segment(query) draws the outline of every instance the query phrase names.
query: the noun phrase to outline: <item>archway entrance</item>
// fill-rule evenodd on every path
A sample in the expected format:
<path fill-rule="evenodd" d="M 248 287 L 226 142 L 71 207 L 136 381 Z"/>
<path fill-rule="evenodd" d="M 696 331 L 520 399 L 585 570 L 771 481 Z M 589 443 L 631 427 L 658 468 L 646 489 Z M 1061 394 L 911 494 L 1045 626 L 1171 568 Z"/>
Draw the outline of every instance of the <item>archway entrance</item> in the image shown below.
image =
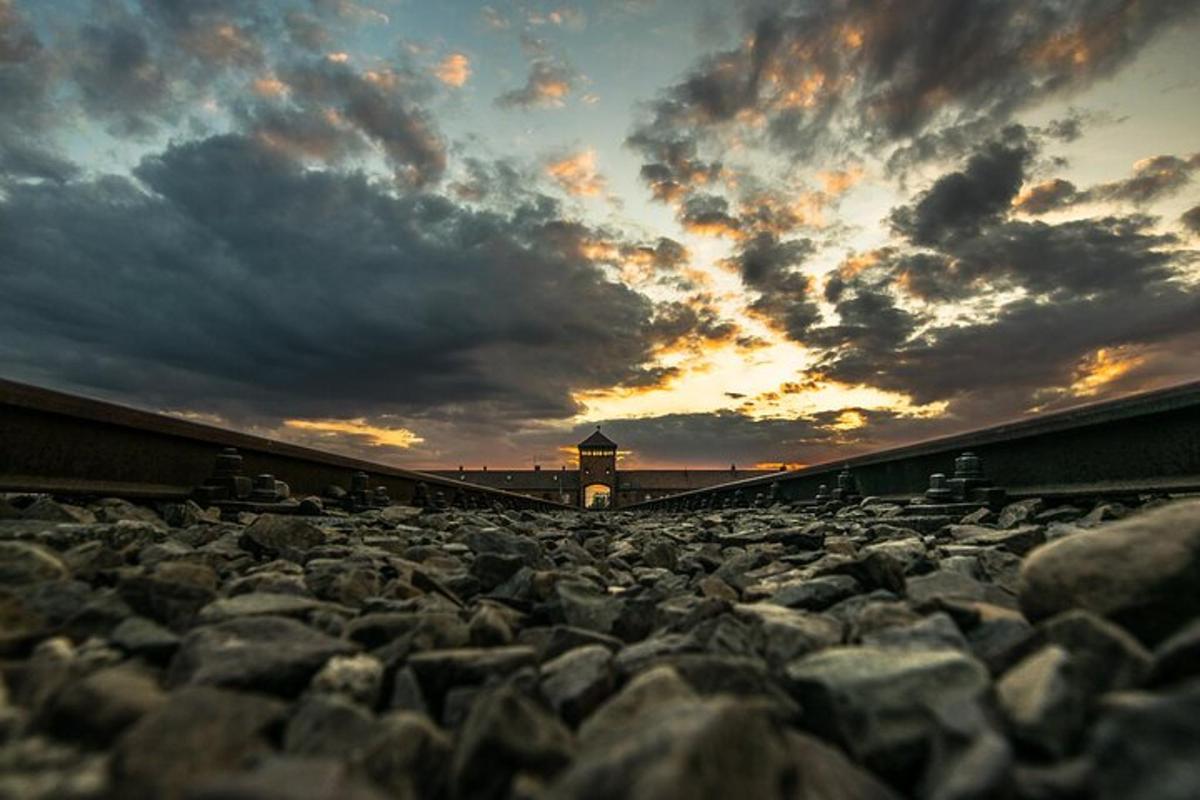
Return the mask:
<path fill-rule="evenodd" d="M 612 492 L 609 486 L 602 484 L 592 484 L 585 487 L 584 492 L 584 507 L 590 509 L 605 509 L 611 507 L 611 496 Z"/>

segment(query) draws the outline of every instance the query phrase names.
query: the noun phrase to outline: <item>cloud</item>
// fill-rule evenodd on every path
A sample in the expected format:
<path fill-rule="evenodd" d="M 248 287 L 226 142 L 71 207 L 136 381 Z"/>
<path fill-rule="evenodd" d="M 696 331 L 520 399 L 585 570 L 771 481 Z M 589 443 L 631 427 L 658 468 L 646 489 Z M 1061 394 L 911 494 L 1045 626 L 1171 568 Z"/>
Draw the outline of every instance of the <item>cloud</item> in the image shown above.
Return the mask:
<path fill-rule="evenodd" d="M 970 158 L 962 170 L 943 175 L 911 205 L 896 210 L 891 217 L 892 227 L 917 245 L 933 245 L 947 236 L 969 233 L 1004 214 L 1021 187 L 1025 169 L 1033 154 L 1027 143 L 1008 144 L 993 142 Z"/>
<path fill-rule="evenodd" d="M 1200 204 L 1188 210 L 1180 217 L 1180 221 L 1186 230 L 1195 235 L 1200 235 Z"/>
<path fill-rule="evenodd" d="M 643 296 L 609 280 L 593 264 L 564 245 L 579 232 L 559 218 L 552 200 L 506 212 L 467 209 L 442 196 L 424 193 L 397 194 L 359 174 L 314 170 L 241 136 L 221 136 L 171 147 L 137 167 L 138 184 L 122 177 L 11 186 L 0 205 L 7 224 L 0 229 L 0 290 L 13 310 L 0 323 L 0 358 L 9 374 L 98 389 L 158 406 L 220 413 L 234 420 L 317 419 L 402 414 L 399 425 L 424 436 L 421 420 L 473 415 L 493 421 L 560 418 L 576 413 L 575 391 L 637 384 L 650 374 L 654 305 Z"/>
<path fill-rule="evenodd" d="M 734 140 L 807 161 L 849 151 L 894 155 L 893 168 L 938 155 L 960 153 L 1004 127 L 1013 113 L 1051 95 L 1061 96 L 1083 89 L 1126 64 L 1163 29 L 1197 10 L 1191 0 L 1072 0 L 1033 7 L 1024 2 L 955 3 L 942 0 L 884 3 L 862 0 L 801 5 L 766 1 L 746 5 L 744 36 L 737 47 L 701 58 L 683 79 L 661 92 L 627 140 L 659 174 L 671 163 L 662 157 L 665 147 L 685 148 L 690 159 L 704 163 Z M 654 179 L 689 185 L 672 172 Z"/>
<path fill-rule="evenodd" d="M 447 85 L 458 88 L 466 84 L 472 73 L 471 61 L 465 53 L 455 52 L 447 55 L 436 67 L 434 73 L 438 80 Z"/>
<path fill-rule="evenodd" d="M 595 151 L 589 148 L 548 162 L 545 166 L 545 173 L 569 194 L 576 197 L 595 197 L 606 193 L 606 180 L 597 172 Z"/>
<path fill-rule="evenodd" d="M 1186 158 L 1170 155 L 1159 155 L 1140 160 L 1134 164 L 1133 174 L 1127 179 L 1098 184 L 1081 191 L 1067 180 L 1053 179 L 1037 184 L 1022 191 L 1013 204 L 1017 210 L 1034 216 L 1086 203 L 1108 202 L 1117 203 L 1126 202 L 1140 207 L 1178 192 L 1190 183 L 1195 172 L 1200 169 L 1200 152 Z"/>
<path fill-rule="evenodd" d="M 432 117 L 419 103 L 430 91 L 425 78 L 415 71 L 400 67 L 359 72 L 347 64 L 324 59 L 299 62 L 280 70 L 280 77 L 289 88 L 294 113 L 329 119 L 332 110 L 337 120 L 345 124 L 353 136 L 361 135 L 379 147 L 402 179 L 419 186 L 439 180 L 447 166 L 446 144 Z"/>
<path fill-rule="evenodd" d="M 504 93 L 496 98 L 496 105 L 501 108 L 519 108 L 523 109 L 544 108 L 561 108 L 573 89 L 576 78 L 574 70 L 567 65 L 551 59 L 537 59 L 532 63 L 524 86 Z"/>

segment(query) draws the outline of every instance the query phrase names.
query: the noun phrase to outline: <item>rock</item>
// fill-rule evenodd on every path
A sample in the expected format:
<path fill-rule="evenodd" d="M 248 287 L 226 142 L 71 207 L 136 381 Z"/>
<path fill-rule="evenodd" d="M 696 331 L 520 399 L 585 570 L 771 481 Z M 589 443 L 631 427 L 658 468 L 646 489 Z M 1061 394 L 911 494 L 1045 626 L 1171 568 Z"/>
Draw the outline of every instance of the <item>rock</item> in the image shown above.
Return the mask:
<path fill-rule="evenodd" d="M 542 665 L 541 669 L 540 692 L 552 709 L 571 726 L 575 727 L 610 695 L 615 685 L 615 673 L 612 653 L 605 646 L 593 644 L 571 650 Z"/>
<path fill-rule="evenodd" d="M 501 679 L 523 668 L 536 665 L 536 652 L 530 647 L 516 645 L 507 647 L 487 648 L 465 648 L 449 650 L 434 650 L 412 655 L 408 663 L 419 682 L 424 696 L 440 706 L 441 699 L 452 687 L 467 686 L 477 686 L 490 679 L 496 680 Z"/>
<path fill-rule="evenodd" d="M 857 594 L 861 591 L 858 581 L 847 575 L 827 575 L 827 576 L 785 584 L 778 588 L 770 598 L 770 602 L 782 606 L 813 611 L 821 611 L 848 597 Z"/>
<path fill-rule="evenodd" d="M 918 779 L 928 757 L 935 731 L 931 716 L 938 707 L 956 704 L 972 705 L 982 700 L 991 686 L 986 668 L 971 657 L 952 650 L 910 651 L 865 647 L 838 647 L 810 655 L 789 665 L 785 673 L 792 693 L 805 711 L 804 724 L 821 736 L 839 743 L 858 761 L 897 787 L 909 787 Z"/>
<path fill-rule="evenodd" d="M 188 793 L 188 800 L 386 800 L 386 796 L 368 783 L 358 778 L 348 766 L 335 760 L 316 758 L 273 757 L 257 765 L 250 771 L 206 779 Z"/>
<path fill-rule="evenodd" d="M 733 607 L 734 615 L 755 625 L 761 633 L 762 641 L 759 649 L 770 667 L 779 669 L 792 660 L 842 641 L 843 627 L 841 623 L 829 616 L 800 611 L 764 602 L 755 604 L 743 604 Z"/>
<path fill-rule="evenodd" d="M 372 737 L 364 749 L 355 756 L 353 763 L 394 798 L 413 798 L 440 797 L 447 781 L 452 750 L 452 740 L 424 714 L 409 712 L 391 712 L 378 720 Z"/>
<path fill-rule="evenodd" d="M 936 650 L 951 649 L 965 652 L 969 651 L 969 644 L 951 617 L 942 611 L 930 615 L 910 625 L 894 626 L 862 637 L 862 644 L 870 646 L 910 650 Z"/>
<path fill-rule="evenodd" d="M 868 772 L 855 765 L 839 750 L 813 737 L 798 732 L 789 732 L 786 737 L 792 760 L 797 774 L 795 787 L 789 796 L 798 800 L 900 800 L 898 795 Z"/>
<path fill-rule="evenodd" d="M 1200 682 L 1193 681 L 1172 692 L 1159 695 L 1141 692 L 1113 694 L 1107 701 L 1087 747 L 1087 753 L 1094 766 L 1088 788 L 1088 796 L 1103 800 L 1192 800 L 1200 795 Z"/>
<path fill-rule="evenodd" d="M 95 515 L 87 509 L 64 503 L 60 503 L 47 496 L 39 496 L 34 502 L 20 510 L 20 518 L 26 520 L 34 520 L 58 523 L 70 523 L 86 525 L 97 522 Z"/>
<path fill-rule="evenodd" d="M 1046 538 L 1043 528 L 1037 525 L 1031 525 L 1011 528 L 1006 530 L 981 532 L 959 540 L 960 544 L 988 547 L 995 547 L 1016 555 L 1024 555 L 1045 542 Z"/>
<path fill-rule="evenodd" d="M 355 648 L 349 643 L 327 636 L 291 619 L 265 616 L 236 619 L 213 625 L 196 628 L 185 636 L 170 666 L 168 677 L 169 685 L 176 686 L 184 684 L 215 686 L 294 696 L 307 686 L 313 675 L 332 657 L 352 653 Z"/>
<path fill-rule="evenodd" d="M 522 555 L 488 552 L 478 553 L 471 567 L 471 573 L 479 582 L 481 588 L 485 591 L 491 591 L 507 581 L 525 565 L 525 559 Z"/>
<path fill-rule="evenodd" d="M 267 698 L 206 687 L 186 687 L 172 693 L 166 705 L 144 716 L 119 739 L 113 753 L 111 770 L 116 790 L 113 796 L 135 800 L 181 800 L 188 789 L 204 779 L 228 771 L 237 769 L 271 753 L 268 730 L 281 720 L 284 710 L 283 704 Z"/>
<path fill-rule="evenodd" d="M 617 694 L 609 699 L 584 721 L 579 730 L 579 740 L 582 747 L 589 750 L 599 747 L 606 741 L 621 738 L 646 721 L 661 708 L 676 702 L 697 700 L 698 696 L 688 683 L 682 679 L 673 667 L 665 665 L 647 670 L 637 675 Z"/>
<path fill-rule="evenodd" d="M 176 634 L 152 621 L 141 616 L 133 616 L 124 620 L 111 631 L 110 638 L 115 644 L 130 654 L 143 657 L 151 661 L 164 662 L 172 656 L 178 647 L 180 639 Z"/>
<path fill-rule="evenodd" d="M 1200 594 L 1194 590 L 1200 581 L 1200 500 L 1170 504 L 1108 525 L 1088 533 L 1067 537 L 1045 545 L 1031 553 L 1022 567 L 1020 601 L 1025 615 L 1035 622 L 1073 608 L 1086 609 L 1114 621 L 1151 646 L 1164 639 L 1192 618 L 1200 615 Z"/>
<path fill-rule="evenodd" d="M 1200 617 L 1182 628 L 1155 649 L 1149 677 L 1149 684 L 1157 686 L 1170 684 L 1193 678 L 1200 677 Z"/>
<path fill-rule="evenodd" d="M 55 553 L 39 545 L 18 541 L 0 541 L 0 586 L 21 587 L 41 582 L 66 580 L 69 576 L 69 572 L 65 564 Z"/>
<path fill-rule="evenodd" d="M 1045 507 L 1044 501 L 1039 498 L 1030 498 L 1010 503 L 1001 510 L 997 519 L 997 525 L 1001 528 L 1012 528 L 1020 524 L 1034 519 Z"/>
<path fill-rule="evenodd" d="M 62 740 L 77 739 L 93 747 L 105 747 L 125 729 L 145 715 L 158 709 L 168 700 L 152 675 L 130 666 L 116 666 L 94 672 L 66 686 L 51 702 L 44 723 L 45 728 Z"/>
<path fill-rule="evenodd" d="M 671 570 L 675 570 L 678 560 L 678 548 L 670 541 L 664 538 L 656 538 L 646 545 L 642 553 L 643 563 L 647 566 Z"/>
<path fill-rule="evenodd" d="M 164 527 L 166 523 L 159 514 L 152 509 L 134 504 L 119 498 L 104 498 L 93 504 L 90 509 L 94 514 L 98 522 L 113 523 L 124 521 L 131 521 L 144 523 L 158 527 Z"/>
<path fill-rule="evenodd" d="M 134 611 L 164 625 L 175 631 L 184 631 L 192 625 L 199 610 L 214 600 L 216 596 L 209 581 L 204 580 L 202 565 L 192 565 L 200 569 L 192 570 L 179 567 L 160 565 L 153 575 L 133 575 L 122 578 L 117 585 L 118 594 Z"/>
<path fill-rule="evenodd" d="M 909 578 L 907 582 L 907 595 L 911 603 L 918 607 L 946 599 L 985 600 L 988 596 L 987 587 L 980 582 L 959 573 L 943 569 L 924 575 Z"/>
<path fill-rule="evenodd" d="M 374 720 L 369 712 L 349 699 L 336 695 L 315 694 L 304 698 L 295 708 L 284 731 L 283 748 L 289 754 L 347 759 L 366 747 L 374 731 Z"/>
<path fill-rule="evenodd" d="M 299 517 L 268 514 L 262 514 L 244 530 L 239 540 L 239 546 L 258 557 L 281 558 L 302 563 L 308 550 L 326 543 L 327 537 L 323 531 L 309 522 Z"/>
<path fill-rule="evenodd" d="M 544 638 L 540 639 L 536 645 L 539 660 L 544 661 L 552 659 L 570 650 L 590 644 L 599 644 L 614 652 L 621 649 L 624 643 L 620 639 L 593 631 L 562 625 L 555 625 L 549 629 Z M 524 629 L 519 638 L 520 644 L 534 644 L 526 639 L 536 631 L 547 631 L 543 629 Z"/>
<path fill-rule="evenodd" d="M 730 697 L 675 703 L 660 709 L 639 728 L 605 748 L 585 750 L 548 792 L 548 800 L 586 800 L 619 797 L 634 800 L 677 798 L 779 797 L 781 788 L 796 784 L 796 769 L 788 739 L 762 706 Z"/>
<path fill-rule="evenodd" d="M 251 592 L 233 597 L 218 599 L 199 610 L 196 620 L 198 624 L 211 624 L 233 619 L 254 616 L 277 616 L 303 619 L 313 611 L 331 608 L 329 604 L 311 598 L 288 594 L 279 594 L 264 592 Z"/>
<path fill-rule="evenodd" d="M 461 730 L 451 764 L 451 795 L 455 798 L 480 798 L 484 800 L 508 797 L 510 784 L 517 773 L 527 772 L 546 780 L 555 776 L 570 762 L 574 749 L 571 734 L 558 720 L 534 702 L 510 687 L 502 686 L 486 693 L 475 702 Z"/>
<path fill-rule="evenodd" d="M 725 600 L 731 603 L 735 603 L 739 600 L 738 592 L 723 580 L 715 575 L 709 575 L 701 579 L 697 585 L 702 596 L 712 598 Z"/>
<path fill-rule="evenodd" d="M 1049 645 L 1025 659 L 1010 670 L 998 681 L 996 688 L 999 704 L 1017 741 L 1040 755 L 1054 759 L 1061 759 L 1072 752 L 1084 721 L 1083 691 L 1076 673 L 1077 667 L 1066 650 L 1056 645 Z"/>
<path fill-rule="evenodd" d="M 613 634 L 614 627 L 624 610 L 624 604 L 621 599 L 604 593 L 590 584 L 579 581 L 560 581 L 556 587 L 556 594 L 562 606 L 563 615 L 567 624 L 605 634 Z"/>
<path fill-rule="evenodd" d="M 376 657 L 366 654 L 360 654 L 332 657 L 314 676 L 309 686 L 310 693 L 341 695 L 368 708 L 374 707 L 379 698 L 384 678 L 384 666 Z"/>
<path fill-rule="evenodd" d="M 1136 639 L 1123 629 L 1087 611 L 1071 610 L 1045 621 L 1038 626 L 1040 631 L 1047 641 L 1065 648 L 1070 654 L 1076 676 L 1086 696 L 1092 698 L 1107 692 L 1130 689 L 1140 685 L 1151 669 L 1151 655 Z"/>
<path fill-rule="evenodd" d="M 469 642 L 469 629 L 455 613 L 440 612 L 420 613 L 371 613 L 352 619 L 346 627 L 345 636 L 367 648 L 376 648 L 389 646 L 403 657 L 410 651 L 463 647 Z"/>
<path fill-rule="evenodd" d="M 512 644 L 514 638 L 514 634 L 503 613 L 493 606 L 482 604 L 469 621 L 468 632 L 470 643 L 474 646 L 480 647 L 501 646 Z"/>

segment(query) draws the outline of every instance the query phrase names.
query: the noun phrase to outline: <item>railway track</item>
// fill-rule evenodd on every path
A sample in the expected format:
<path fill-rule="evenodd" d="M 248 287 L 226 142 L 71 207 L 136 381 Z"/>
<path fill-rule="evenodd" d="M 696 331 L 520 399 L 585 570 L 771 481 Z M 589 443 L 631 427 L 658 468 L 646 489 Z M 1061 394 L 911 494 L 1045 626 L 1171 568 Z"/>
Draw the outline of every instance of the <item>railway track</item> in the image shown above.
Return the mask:
<path fill-rule="evenodd" d="M 1164 389 L 762 477 L 733 482 L 629 506 L 628 510 L 651 511 L 759 505 L 774 501 L 815 503 L 866 495 L 904 502 L 920 497 L 927 504 L 997 502 L 1001 499 L 1091 497 L 1200 492 L 1200 381 Z M 292 497 L 324 494 L 334 485 L 358 493 L 402 503 L 468 507 L 499 503 L 507 507 L 546 510 L 570 508 L 554 502 L 335 454 L 10 381 L 0 380 L 0 492 L 37 492 L 164 501 L 201 497 L 252 507 L 283 506 L 274 481 L 284 481 Z M 229 490 L 213 495 L 213 479 L 221 453 L 241 473 L 240 482 L 217 476 Z M 240 465 L 228 459 L 231 447 L 240 457 Z"/>
<path fill-rule="evenodd" d="M 561 504 L 353 458 L 10 381 L 0 380 L 0 492 L 39 492 L 76 496 L 117 497 L 141 500 L 176 501 L 199 497 L 253 510 L 288 511 L 295 503 L 289 498 L 327 494 L 331 487 L 341 487 L 352 503 L 356 492 L 361 505 L 382 502 L 385 494 L 392 502 L 470 507 L 499 504 L 509 508 L 547 510 L 566 507 Z"/>
<path fill-rule="evenodd" d="M 840 493 L 904 501 L 917 497 L 941 504 L 989 500 L 986 490 L 992 488 L 991 498 L 1057 498 L 1134 496 L 1147 493 L 1186 493 L 1200 491 L 1200 381 L 1112 400 L 811 466 L 786 473 L 738 481 L 628 506 L 634 510 L 690 509 L 749 505 L 778 500 L 819 502 L 837 499 Z M 943 475 L 942 487 L 930 487 L 933 475 Z"/>

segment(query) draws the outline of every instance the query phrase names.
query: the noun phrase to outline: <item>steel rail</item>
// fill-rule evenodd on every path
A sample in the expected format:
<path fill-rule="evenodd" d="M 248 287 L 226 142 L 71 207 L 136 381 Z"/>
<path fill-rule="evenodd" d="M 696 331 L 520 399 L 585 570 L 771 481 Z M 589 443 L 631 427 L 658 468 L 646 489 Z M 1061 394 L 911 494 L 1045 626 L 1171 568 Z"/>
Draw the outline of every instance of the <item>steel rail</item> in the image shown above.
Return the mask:
<path fill-rule="evenodd" d="M 321 495 L 330 485 L 351 486 L 353 473 L 366 472 L 370 487 L 384 486 L 394 502 L 412 503 L 424 493 L 447 502 L 501 504 L 514 509 L 568 509 L 564 504 L 363 460 L 57 391 L 0 379 L 0 492 L 45 492 L 64 495 L 112 496 L 162 501 L 186 499 L 211 476 L 217 454 L 230 446 L 239 450 L 247 475 L 269 473 L 288 484 L 294 496 Z"/>
<path fill-rule="evenodd" d="M 956 458 L 967 450 L 980 457 L 986 478 L 1013 498 L 1132 495 L 1151 492 L 1200 492 L 1200 381 L 1163 389 L 1078 407 L 852 457 L 834 460 L 788 472 L 737 481 L 629 505 L 627 511 L 748 504 L 770 497 L 785 501 L 813 500 L 822 486 L 835 487 L 838 474 L 848 469 L 861 495 L 903 500 L 924 494 L 933 473 L 953 474 Z"/>

